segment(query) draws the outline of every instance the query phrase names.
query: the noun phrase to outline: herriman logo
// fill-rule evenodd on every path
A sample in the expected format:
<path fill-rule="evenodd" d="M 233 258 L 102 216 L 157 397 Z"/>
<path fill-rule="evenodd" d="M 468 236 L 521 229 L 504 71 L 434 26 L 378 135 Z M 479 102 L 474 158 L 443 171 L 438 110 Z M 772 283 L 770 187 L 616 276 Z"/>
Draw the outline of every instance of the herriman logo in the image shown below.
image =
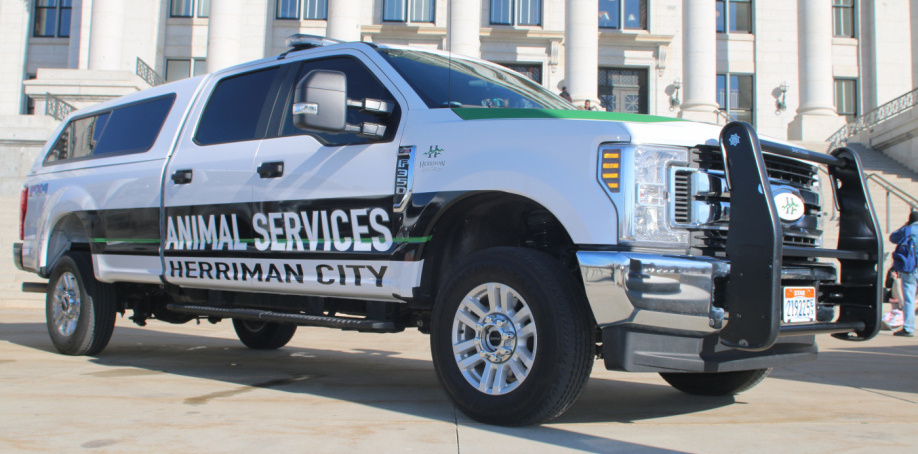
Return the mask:
<path fill-rule="evenodd" d="M 783 221 L 792 222 L 799 220 L 804 214 L 804 201 L 798 196 L 789 192 L 783 192 L 775 195 L 774 200 L 779 216 Z"/>
<path fill-rule="evenodd" d="M 445 150 L 441 148 L 437 145 L 429 146 L 429 150 L 423 153 L 427 159 L 422 159 L 417 163 L 419 172 L 425 173 L 432 172 L 441 172 L 446 166 L 446 161 L 445 157 L 441 157 L 441 155 L 445 154 Z"/>
<path fill-rule="evenodd" d="M 445 150 L 441 149 L 438 145 L 433 145 L 435 146 L 430 146 L 429 151 L 422 153 L 428 158 L 436 158 L 440 156 Z"/>

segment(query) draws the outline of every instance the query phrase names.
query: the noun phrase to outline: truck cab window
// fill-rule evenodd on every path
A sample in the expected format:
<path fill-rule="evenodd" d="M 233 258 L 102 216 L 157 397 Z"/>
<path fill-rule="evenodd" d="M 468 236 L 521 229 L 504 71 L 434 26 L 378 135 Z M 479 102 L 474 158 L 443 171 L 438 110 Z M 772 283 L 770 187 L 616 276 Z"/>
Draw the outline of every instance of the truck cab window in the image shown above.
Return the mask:
<path fill-rule="evenodd" d="M 279 67 L 270 68 L 228 77 L 219 82 L 204 109 L 196 135 L 194 140 L 200 145 L 211 145 L 260 139 L 263 135 L 274 99 L 277 91 Z"/>
<path fill-rule="evenodd" d="M 399 121 L 400 111 L 391 93 L 386 89 L 366 66 L 355 58 L 338 57 L 304 62 L 290 83 L 283 109 L 280 133 L 280 137 L 308 134 L 316 137 L 320 142 L 330 145 L 342 145 L 361 144 L 379 141 L 351 133 L 334 134 L 325 132 L 306 131 L 298 129 L 294 126 L 291 111 L 296 83 L 314 70 L 329 70 L 343 72 L 347 78 L 347 98 L 354 100 L 372 99 L 390 102 L 395 106 L 393 112 L 387 116 L 379 116 L 361 111 L 357 108 L 347 108 L 347 124 L 359 125 L 364 122 L 384 124 L 387 128 L 382 142 L 393 140 Z"/>

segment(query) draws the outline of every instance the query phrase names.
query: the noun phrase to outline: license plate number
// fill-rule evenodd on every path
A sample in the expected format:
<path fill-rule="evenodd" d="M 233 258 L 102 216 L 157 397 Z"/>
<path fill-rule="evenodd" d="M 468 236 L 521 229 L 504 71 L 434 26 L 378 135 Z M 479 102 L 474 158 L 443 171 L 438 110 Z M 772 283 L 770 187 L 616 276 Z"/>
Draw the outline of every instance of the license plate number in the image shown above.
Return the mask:
<path fill-rule="evenodd" d="M 812 322 L 816 320 L 816 293 L 814 287 L 784 287 L 783 310 L 783 323 L 795 323 Z"/>

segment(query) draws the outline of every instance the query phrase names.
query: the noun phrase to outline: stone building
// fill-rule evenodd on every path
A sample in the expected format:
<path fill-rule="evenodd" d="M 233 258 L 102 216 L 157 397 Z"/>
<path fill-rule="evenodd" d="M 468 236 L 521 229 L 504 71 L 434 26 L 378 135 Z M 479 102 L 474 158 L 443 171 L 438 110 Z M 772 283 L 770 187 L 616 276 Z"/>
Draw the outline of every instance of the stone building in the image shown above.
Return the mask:
<path fill-rule="evenodd" d="M 176 80 L 283 52 L 287 36 L 300 32 L 344 40 L 407 45 L 446 50 L 505 64 L 558 93 L 566 85 L 578 106 L 588 99 L 605 110 L 645 113 L 719 123 L 735 117 L 752 123 L 762 134 L 794 140 L 822 142 L 851 119 L 913 89 L 918 78 L 918 50 L 911 35 L 918 25 L 918 2 L 899 0 L 520 0 L 0 0 L 0 151 L 5 159 L 18 152 L 23 166 L 58 122 L 45 115 L 46 104 L 54 108 L 81 107 L 159 83 L 159 79 Z M 66 103 L 45 103 L 49 95 Z"/>

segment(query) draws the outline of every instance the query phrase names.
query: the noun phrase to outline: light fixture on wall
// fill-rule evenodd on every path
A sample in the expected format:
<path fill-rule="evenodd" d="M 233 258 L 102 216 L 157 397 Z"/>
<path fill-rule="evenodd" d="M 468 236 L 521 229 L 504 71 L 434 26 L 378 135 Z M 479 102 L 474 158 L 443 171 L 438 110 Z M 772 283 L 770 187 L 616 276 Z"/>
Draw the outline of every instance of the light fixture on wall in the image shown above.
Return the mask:
<path fill-rule="evenodd" d="M 682 85 L 681 78 L 676 78 L 672 85 L 672 91 L 669 98 L 670 107 L 669 111 L 673 111 L 682 104 L 679 98 L 679 93 Z"/>
<path fill-rule="evenodd" d="M 775 114 L 780 115 L 785 112 L 787 108 L 786 101 L 786 94 L 788 86 L 785 80 L 777 89 L 776 104 L 776 109 Z"/>

